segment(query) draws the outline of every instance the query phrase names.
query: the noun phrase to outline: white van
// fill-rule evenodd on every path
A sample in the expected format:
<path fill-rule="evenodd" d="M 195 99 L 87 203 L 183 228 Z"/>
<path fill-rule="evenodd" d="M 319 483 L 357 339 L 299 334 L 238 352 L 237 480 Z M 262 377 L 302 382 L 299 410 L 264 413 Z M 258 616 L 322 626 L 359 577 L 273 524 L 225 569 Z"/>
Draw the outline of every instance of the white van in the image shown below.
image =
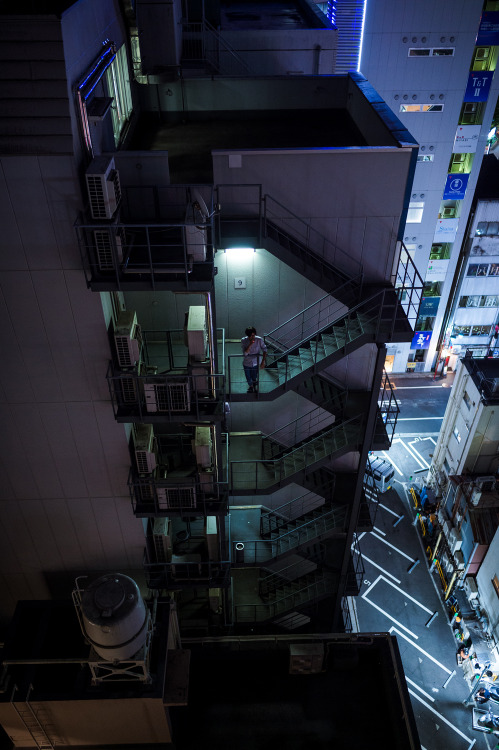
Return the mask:
<path fill-rule="evenodd" d="M 380 493 L 384 493 L 391 488 L 391 484 L 394 474 L 394 466 L 387 460 L 377 456 L 369 456 L 366 466 L 366 473 L 374 478 L 375 485 Z"/>

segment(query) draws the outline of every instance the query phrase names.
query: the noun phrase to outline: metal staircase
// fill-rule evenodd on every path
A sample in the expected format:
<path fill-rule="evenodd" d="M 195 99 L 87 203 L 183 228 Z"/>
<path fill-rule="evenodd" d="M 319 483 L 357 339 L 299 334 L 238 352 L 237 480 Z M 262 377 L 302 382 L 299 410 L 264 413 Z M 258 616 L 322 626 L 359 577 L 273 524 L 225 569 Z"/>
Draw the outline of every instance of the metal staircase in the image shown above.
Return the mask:
<path fill-rule="evenodd" d="M 299 447 L 287 449 L 279 459 L 266 460 L 230 461 L 230 490 L 236 494 L 241 495 L 267 494 L 292 482 L 301 483 L 307 474 L 329 462 L 331 458 L 338 457 L 349 451 L 357 449 L 362 442 L 364 417 L 361 415 L 332 426 L 322 433 L 303 442 Z"/>
<path fill-rule="evenodd" d="M 32 688 L 31 684 L 24 702 L 15 702 L 13 696 L 11 700 L 12 705 L 19 716 L 23 724 L 31 736 L 36 745 L 39 750 L 53 750 L 54 746 L 50 739 L 46 730 L 41 720 L 41 711 L 35 712 L 34 708 L 29 702 L 29 698 Z"/>
<path fill-rule="evenodd" d="M 319 601 L 333 594 L 337 584 L 337 575 L 329 571 L 316 571 L 300 577 L 294 580 L 290 580 L 278 573 L 272 573 L 262 578 L 259 583 L 260 603 L 236 605 L 234 609 L 235 620 L 236 624 L 251 623 L 261 623 L 278 618 L 294 610 L 301 610 L 314 605 Z"/>
<path fill-rule="evenodd" d="M 265 369 L 259 371 L 258 398 L 262 400 L 272 400 L 288 390 L 293 389 L 327 366 L 339 360 L 367 343 L 406 340 L 410 327 L 393 290 L 383 289 L 347 312 L 341 303 L 327 295 L 266 335 L 265 340 L 269 349 Z M 247 400 L 246 385 L 242 377 L 241 355 L 231 355 L 229 359 L 229 393 L 232 400 Z"/>

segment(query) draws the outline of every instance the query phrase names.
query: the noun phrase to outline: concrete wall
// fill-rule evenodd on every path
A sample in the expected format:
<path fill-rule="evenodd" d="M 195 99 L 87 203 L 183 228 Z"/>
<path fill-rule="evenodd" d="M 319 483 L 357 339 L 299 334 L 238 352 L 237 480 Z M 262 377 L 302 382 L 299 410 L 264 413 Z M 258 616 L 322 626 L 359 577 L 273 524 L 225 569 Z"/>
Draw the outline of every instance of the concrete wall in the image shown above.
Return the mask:
<path fill-rule="evenodd" d="M 477 586 L 481 603 L 487 614 L 492 633 L 494 634 L 496 642 L 499 641 L 499 597 L 491 582 L 495 575 L 499 575 L 499 528 L 496 532 L 476 577 Z"/>
<path fill-rule="evenodd" d="M 269 30 L 261 29 L 238 31 L 224 29 L 220 34 L 244 61 L 253 75 L 319 74 L 324 75 L 332 75 L 335 66 L 337 37 L 337 31 L 330 29 L 305 29 L 292 31 L 276 29 Z"/>
<path fill-rule="evenodd" d="M 330 261 L 342 264 L 346 271 L 356 273 L 359 261 L 363 265 L 366 280 L 380 281 L 390 279 L 411 158 L 411 149 L 351 149 L 274 150 L 237 152 L 241 155 L 241 167 L 232 168 L 228 162 L 232 151 L 213 151 L 214 181 L 221 184 L 262 184 L 264 194 L 268 193 L 292 212 L 304 219 L 340 249 L 337 258 L 332 257 L 331 247 L 327 249 Z"/>
<path fill-rule="evenodd" d="M 159 743 L 171 743 L 171 733 L 168 716 L 161 699 L 140 698 L 101 700 L 30 701 L 35 712 L 40 711 L 48 730 L 49 737 L 54 739 L 54 744 L 66 746 L 96 746 Z M 16 747 L 38 747 L 25 727 L 11 703 L 1 703 L 0 708 L 0 722 Z"/>

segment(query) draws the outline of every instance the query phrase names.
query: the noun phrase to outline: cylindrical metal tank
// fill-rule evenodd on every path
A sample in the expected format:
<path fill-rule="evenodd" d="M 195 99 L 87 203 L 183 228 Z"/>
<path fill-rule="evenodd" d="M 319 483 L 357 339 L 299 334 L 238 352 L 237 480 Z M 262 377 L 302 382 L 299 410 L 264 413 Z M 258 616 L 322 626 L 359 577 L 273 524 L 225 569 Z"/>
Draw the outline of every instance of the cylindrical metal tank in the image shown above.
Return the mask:
<path fill-rule="evenodd" d="M 81 596 L 81 608 L 83 624 L 86 635 L 97 653 L 107 661 L 119 661 L 131 658 L 143 645 L 147 635 L 148 612 L 136 583 L 130 577 L 117 573 L 101 577 L 88 586 Z"/>

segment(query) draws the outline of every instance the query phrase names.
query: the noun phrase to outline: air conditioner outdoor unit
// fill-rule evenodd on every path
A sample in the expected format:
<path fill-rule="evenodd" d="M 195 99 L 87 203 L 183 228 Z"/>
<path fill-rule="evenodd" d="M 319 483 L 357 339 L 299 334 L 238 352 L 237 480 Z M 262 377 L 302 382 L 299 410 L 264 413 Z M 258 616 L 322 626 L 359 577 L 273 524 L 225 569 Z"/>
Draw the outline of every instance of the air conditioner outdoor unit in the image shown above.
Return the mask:
<path fill-rule="evenodd" d="M 191 400 L 188 378 L 169 383 L 144 383 L 144 389 L 147 412 L 151 413 L 156 412 L 190 412 Z"/>
<path fill-rule="evenodd" d="M 457 549 L 454 555 L 454 556 L 457 567 L 459 571 L 463 571 L 465 566 L 464 561 L 464 557 L 463 553 L 461 549 Z"/>
<path fill-rule="evenodd" d="M 477 117 L 478 108 L 476 103 L 466 103 L 464 106 L 464 110 L 462 118 L 462 124 L 474 124 Z"/>
<path fill-rule="evenodd" d="M 97 156 L 92 161 L 86 172 L 86 181 L 92 219 L 101 220 L 111 219 L 116 211 L 120 202 L 121 194 L 119 175 L 115 168 L 114 159 L 102 156 Z"/>
<path fill-rule="evenodd" d="M 139 424 L 134 426 L 134 440 L 135 456 L 137 468 L 140 474 L 149 474 L 153 472 L 156 467 L 156 460 L 155 443 L 153 426 L 149 424 Z"/>
<path fill-rule="evenodd" d="M 449 543 L 451 550 L 452 554 L 461 549 L 462 545 L 462 537 L 461 533 L 457 528 L 453 528 L 449 536 Z"/>
<path fill-rule="evenodd" d="M 119 367 L 126 368 L 135 366 L 140 360 L 140 355 L 142 339 L 140 326 L 137 321 L 137 317 L 135 311 L 125 311 L 120 313 L 114 326 L 114 336 L 117 358 Z"/>
<path fill-rule="evenodd" d="M 490 54 L 490 48 L 488 47 L 478 47 L 476 50 L 475 56 L 475 60 L 487 60 Z"/>
<path fill-rule="evenodd" d="M 196 508 L 196 487 L 192 485 L 182 485 L 177 487 L 173 486 L 164 488 L 165 494 L 164 505 L 165 503 L 165 508 L 172 510 L 192 510 Z"/>
<path fill-rule="evenodd" d="M 446 521 L 444 521 L 443 525 L 442 523 L 442 528 L 445 538 L 448 540 L 450 536 L 452 530 L 452 526 L 450 522 Z"/>
<path fill-rule="evenodd" d="M 456 211 L 455 207 L 445 207 L 443 210 L 442 217 L 445 218 L 453 218 L 455 215 L 455 211 Z"/>
<path fill-rule="evenodd" d="M 206 311 L 204 306 L 189 306 L 187 322 L 187 344 L 190 358 L 196 361 L 202 361 L 206 359 L 207 347 Z"/>
<path fill-rule="evenodd" d="M 470 602 L 478 597 L 478 590 L 476 582 L 474 578 L 470 576 L 466 576 L 465 581 L 464 589 L 467 597 Z"/>
<path fill-rule="evenodd" d="M 478 487 L 474 487 L 470 498 L 470 501 L 473 506 L 477 506 L 479 504 L 482 494 L 482 489 Z"/>
<path fill-rule="evenodd" d="M 290 644 L 289 674 L 316 674 L 322 671 L 324 659 L 324 648 L 323 644 Z"/>
<path fill-rule="evenodd" d="M 195 437 L 192 446 L 196 456 L 196 461 L 197 465 L 203 468 L 209 468 L 212 463 L 211 452 L 212 448 L 211 441 L 211 431 L 209 426 L 197 426 L 195 429 Z"/>
<path fill-rule="evenodd" d="M 153 540 L 156 562 L 168 562 L 171 560 L 172 548 L 170 533 L 170 520 L 166 518 L 159 518 L 154 520 L 153 535 Z"/>
<path fill-rule="evenodd" d="M 481 490 L 486 492 L 494 490 L 495 485 L 495 476 L 491 475 L 486 476 L 482 476 L 477 478 L 476 483 Z"/>
<path fill-rule="evenodd" d="M 113 228 L 105 229 L 96 229 L 93 233 L 99 270 L 104 271 L 115 270 L 123 261 L 124 230 Z"/>

